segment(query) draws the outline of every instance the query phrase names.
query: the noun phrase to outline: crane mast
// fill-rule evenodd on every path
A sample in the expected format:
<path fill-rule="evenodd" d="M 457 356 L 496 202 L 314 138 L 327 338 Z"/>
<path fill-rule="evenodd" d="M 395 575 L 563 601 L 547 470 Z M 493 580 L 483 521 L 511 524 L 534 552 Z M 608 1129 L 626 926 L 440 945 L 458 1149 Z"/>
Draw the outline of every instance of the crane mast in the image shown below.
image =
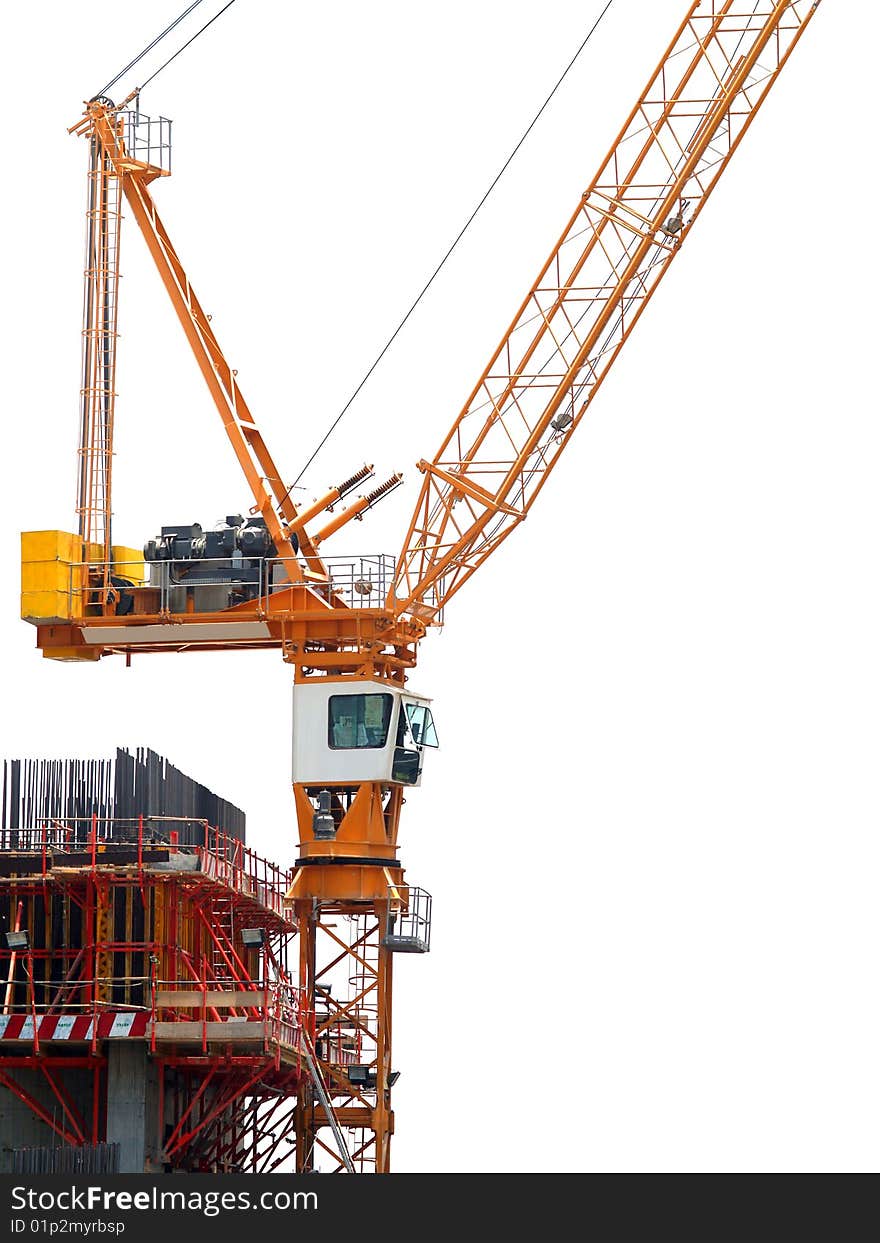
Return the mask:
<path fill-rule="evenodd" d="M 434 458 L 417 463 L 424 477 L 399 558 L 362 560 L 346 578 L 323 543 L 397 485 L 397 474 L 316 530 L 312 525 L 373 471 L 366 466 L 301 513 L 294 504 L 152 201 L 148 183 L 169 170 L 159 147 L 138 137 L 148 119 L 102 99 L 90 101 L 75 131 L 88 138 L 91 156 L 79 526 L 85 564 L 100 566 L 106 590 L 70 596 L 22 614 L 38 626 L 38 645 L 48 657 L 91 660 L 112 653 L 275 647 L 293 670 L 293 781 L 299 848 L 287 901 L 299 933 L 299 985 L 313 1023 L 307 1050 L 310 1072 L 297 1089 L 296 1169 L 310 1170 L 323 1151 L 341 1168 L 389 1169 L 393 1128 L 391 1038 L 392 972 L 394 953 L 427 951 L 430 937 L 430 897 L 405 881 L 398 851 L 399 822 L 406 791 L 419 784 L 426 755 L 437 742 L 429 700 L 408 688 L 421 640 L 459 589 L 526 517 L 598 390 L 819 5 L 806 0 L 696 0 L 687 13 Z M 109 540 L 120 190 L 147 244 L 249 487 L 259 528 L 228 520 L 228 549 L 213 578 L 196 573 L 206 545 L 202 531 L 164 528 L 139 565 L 125 567 Z M 248 539 L 263 551 L 249 560 Z"/>
<path fill-rule="evenodd" d="M 104 568 L 99 572 L 100 588 L 106 588 L 112 547 L 111 520 L 111 490 L 114 416 L 121 206 L 119 180 L 105 147 L 95 134 L 89 139 L 89 167 L 87 187 L 87 215 L 82 344 L 82 376 L 80 400 L 80 430 L 77 498 L 78 532 L 83 563 L 96 562 Z"/>

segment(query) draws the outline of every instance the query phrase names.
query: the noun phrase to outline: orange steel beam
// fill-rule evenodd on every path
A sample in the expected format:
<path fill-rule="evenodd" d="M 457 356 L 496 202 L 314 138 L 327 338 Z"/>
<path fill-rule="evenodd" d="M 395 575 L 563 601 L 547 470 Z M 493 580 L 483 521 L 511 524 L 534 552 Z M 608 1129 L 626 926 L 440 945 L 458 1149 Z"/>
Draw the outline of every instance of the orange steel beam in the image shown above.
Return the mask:
<path fill-rule="evenodd" d="M 159 171 L 130 159 L 114 120 L 114 110 L 98 100 L 88 104 L 89 129 L 112 165 L 143 236 L 222 421 L 225 430 L 253 495 L 256 510 L 265 520 L 279 556 L 288 559 L 289 573 L 294 580 L 302 577 L 288 532 L 290 524 L 296 522 L 297 510 L 262 437 L 237 382 L 235 372 L 226 359 L 160 217 L 147 186 Z M 314 569 L 323 574 L 324 568 L 305 531 L 299 537 L 303 553 Z"/>
<path fill-rule="evenodd" d="M 110 158 L 94 133 L 90 139 L 82 343 L 79 462 L 77 498 L 78 531 L 82 545 L 82 562 L 102 561 L 101 587 L 109 587 L 109 564 L 111 557 L 111 493 L 115 389 L 121 202 L 119 179 Z"/>
<path fill-rule="evenodd" d="M 622 347 L 817 8 L 819 0 L 760 0 L 747 11 L 733 0 L 700 0 L 690 5 L 685 18 L 434 459 L 418 465 L 425 475 L 387 603 L 398 617 L 408 614 L 434 624 L 446 603 L 527 514 Z"/>

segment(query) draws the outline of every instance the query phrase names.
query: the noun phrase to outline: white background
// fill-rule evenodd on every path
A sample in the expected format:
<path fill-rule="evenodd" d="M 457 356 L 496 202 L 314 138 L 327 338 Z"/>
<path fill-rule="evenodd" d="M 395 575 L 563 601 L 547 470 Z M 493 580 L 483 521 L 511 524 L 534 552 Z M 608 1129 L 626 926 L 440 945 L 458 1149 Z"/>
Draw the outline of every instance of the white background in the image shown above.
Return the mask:
<path fill-rule="evenodd" d="M 445 632 L 426 641 L 415 688 L 433 696 L 443 749 L 407 808 L 402 851 L 409 878 L 435 894 L 434 950 L 428 958 L 397 960 L 395 1037 L 397 1170 L 876 1170 L 878 1089 L 878 488 L 874 81 L 880 21 L 874 3 L 826 0 L 528 522 L 451 605 Z M 555 0 L 307 5 L 241 0 L 143 94 L 142 109 L 174 118 L 174 177 L 153 189 L 161 212 L 282 471 L 294 477 L 506 157 L 602 5 Z M 144 657 L 77 668 L 41 660 L 18 612 L 18 530 L 73 526 L 86 144 L 65 134 L 91 96 L 183 7 L 180 0 L 114 7 L 111 15 L 60 1 L 7 8 L 0 74 L 4 118 L 3 277 L 2 755 L 111 755 L 116 744 L 150 745 L 248 811 L 251 844 L 286 863 L 295 851 L 289 772 L 290 675 L 276 653 Z M 619 0 L 466 239 L 307 478 L 306 499 L 368 460 L 407 472 L 409 485 L 327 550 L 398 552 L 416 487 L 415 458 L 432 455 L 685 10 L 685 0 Z M 137 546 L 169 521 L 212 521 L 251 502 L 133 221 L 124 235 L 114 539 Z"/>

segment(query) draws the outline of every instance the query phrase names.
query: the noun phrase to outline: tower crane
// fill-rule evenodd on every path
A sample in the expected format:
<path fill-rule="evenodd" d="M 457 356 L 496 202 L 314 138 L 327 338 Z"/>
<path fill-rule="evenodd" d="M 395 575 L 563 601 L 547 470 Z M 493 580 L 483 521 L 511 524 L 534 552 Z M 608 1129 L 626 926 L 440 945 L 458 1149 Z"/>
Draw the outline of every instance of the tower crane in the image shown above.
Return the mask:
<path fill-rule="evenodd" d="M 324 551 L 330 538 L 401 484 L 397 473 L 339 509 L 374 473 L 365 464 L 312 505 L 299 507 L 272 456 L 157 209 L 151 189 L 170 172 L 170 122 L 142 114 L 136 93 L 117 104 L 105 96 L 89 100 L 73 130 L 90 148 L 77 533 L 25 533 L 23 566 L 51 565 L 38 590 L 23 594 L 23 616 L 37 627 L 37 646 L 52 659 L 90 661 L 117 654 L 276 648 L 293 673 L 293 781 L 299 850 L 288 900 L 299 934 L 299 985 L 315 1018 L 312 1078 L 298 1089 L 296 1168 L 308 1171 L 324 1150 L 344 1169 L 368 1151 L 376 1171 L 388 1171 L 393 1128 L 391 1040 L 392 968 L 395 953 L 429 950 L 430 896 L 406 880 L 399 856 L 399 824 L 406 791 L 418 784 L 437 737 L 430 698 L 409 687 L 422 639 L 444 622 L 446 605 L 527 516 L 667 269 L 686 244 L 695 222 L 819 5 L 811 0 L 698 0 L 689 4 L 660 60 L 435 454 L 417 462 L 422 481 L 398 557 L 335 558 Z M 141 552 L 113 543 L 111 517 L 119 236 L 123 201 L 146 242 L 251 492 L 251 509 L 206 532 L 199 524 L 162 526 Z M 352 985 L 343 997 L 329 983 L 335 971 Z M 342 1129 L 357 1137 L 346 1151 Z"/>

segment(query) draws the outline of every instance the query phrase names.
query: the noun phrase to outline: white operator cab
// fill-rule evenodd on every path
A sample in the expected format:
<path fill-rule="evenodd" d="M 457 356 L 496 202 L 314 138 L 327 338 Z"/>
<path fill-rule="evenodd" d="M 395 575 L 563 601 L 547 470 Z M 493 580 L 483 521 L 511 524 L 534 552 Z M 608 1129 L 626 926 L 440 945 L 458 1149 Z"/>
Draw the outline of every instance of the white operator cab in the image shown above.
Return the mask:
<path fill-rule="evenodd" d="M 293 693 L 293 783 L 311 785 L 348 785 L 368 781 L 414 786 L 420 785 L 426 748 L 437 748 L 438 742 L 428 698 L 376 681 L 295 683 Z"/>

